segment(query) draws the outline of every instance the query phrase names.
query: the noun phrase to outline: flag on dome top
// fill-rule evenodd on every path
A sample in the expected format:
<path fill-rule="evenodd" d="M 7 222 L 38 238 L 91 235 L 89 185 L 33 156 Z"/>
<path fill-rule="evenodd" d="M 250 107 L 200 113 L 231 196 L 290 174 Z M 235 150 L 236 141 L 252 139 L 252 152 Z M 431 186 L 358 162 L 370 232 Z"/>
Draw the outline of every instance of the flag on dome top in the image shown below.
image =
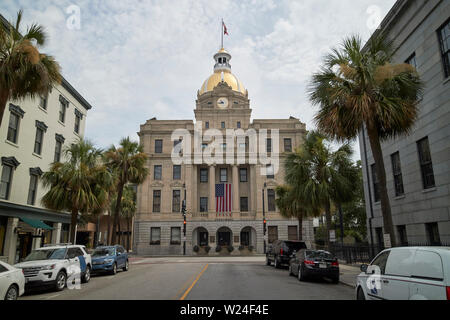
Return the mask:
<path fill-rule="evenodd" d="M 227 29 L 226 25 L 224 23 L 222 19 L 223 28 L 224 34 L 225 35 L 229 35 Z"/>

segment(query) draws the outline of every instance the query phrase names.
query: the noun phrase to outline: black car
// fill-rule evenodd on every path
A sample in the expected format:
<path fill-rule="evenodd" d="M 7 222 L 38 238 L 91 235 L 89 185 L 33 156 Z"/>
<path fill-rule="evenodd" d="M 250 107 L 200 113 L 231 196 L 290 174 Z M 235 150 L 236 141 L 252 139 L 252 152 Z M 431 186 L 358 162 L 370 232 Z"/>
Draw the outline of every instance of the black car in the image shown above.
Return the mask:
<path fill-rule="evenodd" d="M 307 278 L 312 277 L 328 278 L 332 280 L 333 283 L 339 283 L 339 264 L 337 258 L 327 251 L 319 250 L 309 250 L 303 249 L 299 251 L 291 258 L 289 266 L 289 274 L 290 276 L 294 275 L 298 277 L 299 281 L 303 281 Z"/>
<path fill-rule="evenodd" d="M 295 241 L 275 240 L 272 244 L 268 249 L 266 256 L 266 265 L 271 265 L 273 261 L 274 268 L 278 268 L 282 266 L 288 266 L 292 255 L 299 250 L 303 249 L 307 249 L 306 244 L 300 241 Z"/>

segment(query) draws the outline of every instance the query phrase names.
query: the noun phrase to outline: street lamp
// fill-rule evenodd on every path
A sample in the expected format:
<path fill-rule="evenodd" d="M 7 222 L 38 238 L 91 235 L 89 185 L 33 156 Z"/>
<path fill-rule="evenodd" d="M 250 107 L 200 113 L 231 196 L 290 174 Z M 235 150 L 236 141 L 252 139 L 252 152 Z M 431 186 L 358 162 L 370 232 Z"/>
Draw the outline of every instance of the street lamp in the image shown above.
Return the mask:
<path fill-rule="evenodd" d="M 182 202 L 182 206 L 183 222 L 183 255 L 186 255 L 186 223 L 187 225 L 186 218 L 186 187 L 185 183 L 183 183 L 184 199 Z"/>
<path fill-rule="evenodd" d="M 264 182 L 264 186 L 262 190 L 262 200 L 263 218 L 263 229 L 264 247 L 264 254 L 266 254 L 266 230 L 267 222 L 265 216 L 265 190 L 267 186 L 266 182 Z"/>

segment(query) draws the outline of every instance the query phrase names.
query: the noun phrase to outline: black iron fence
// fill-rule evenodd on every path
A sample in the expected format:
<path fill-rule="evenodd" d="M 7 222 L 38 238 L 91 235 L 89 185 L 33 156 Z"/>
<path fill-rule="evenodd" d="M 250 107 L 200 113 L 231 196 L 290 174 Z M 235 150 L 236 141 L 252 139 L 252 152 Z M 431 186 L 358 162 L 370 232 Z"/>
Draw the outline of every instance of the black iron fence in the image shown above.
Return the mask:
<path fill-rule="evenodd" d="M 386 248 L 382 246 L 375 244 L 372 245 L 367 243 L 361 244 L 354 244 L 350 245 L 338 243 L 332 243 L 329 248 L 323 245 L 316 245 L 316 248 L 320 250 L 321 249 L 329 251 L 335 255 L 339 259 L 345 261 L 346 264 L 369 263 L 375 258 L 375 256 Z M 404 247 L 433 246 L 437 246 L 450 247 L 450 243 L 437 243 L 433 244 L 427 243 L 408 243 L 400 245 Z"/>

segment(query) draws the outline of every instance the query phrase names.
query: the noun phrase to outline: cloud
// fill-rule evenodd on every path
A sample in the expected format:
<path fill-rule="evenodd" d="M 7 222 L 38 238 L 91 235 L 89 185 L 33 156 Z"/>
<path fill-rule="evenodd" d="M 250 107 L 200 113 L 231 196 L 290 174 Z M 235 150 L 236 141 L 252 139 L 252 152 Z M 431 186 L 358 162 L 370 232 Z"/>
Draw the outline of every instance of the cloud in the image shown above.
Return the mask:
<path fill-rule="evenodd" d="M 312 129 L 315 110 L 307 100 L 306 87 L 311 75 L 319 66 L 323 55 L 346 35 L 359 32 L 366 40 L 369 36 L 368 21 L 373 18 L 373 11 L 367 13 L 368 7 L 377 8 L 383 17 L 396 0 L 332 0 L 291 1 L 287 0 L 213 1 L 202 0 L 156 1 L 23 0 L 3 0 L 0 4 L 0 12 L 10 20 L 23 7 L 25 23 L 37 22 L 45 26 L 51 38 L 44 51 L 54 55 L 63 67 L 64 76 L 95 107 L 88 113 L 86 135 L 102 147 L 118 142 L 122 136 L 130 136 L 136 139 L 139 126 L 152 117 L 160 119 L 193 119 L 197 91 L 205 79 L 212 73 L 213 63 L 212 57 L 220 45 L 220 22 L 223 17 L 231 35 L 225 38 L 225 45 L 233 56 L 232 63 L 233 71 L 242 81 L 248 90 L 254 118 L 286 118 L 293 114 Z M 72 4 L 81 9 L 81 30 L 69 30 L 66 23 L 69 16 L 66 10 Z"/>

